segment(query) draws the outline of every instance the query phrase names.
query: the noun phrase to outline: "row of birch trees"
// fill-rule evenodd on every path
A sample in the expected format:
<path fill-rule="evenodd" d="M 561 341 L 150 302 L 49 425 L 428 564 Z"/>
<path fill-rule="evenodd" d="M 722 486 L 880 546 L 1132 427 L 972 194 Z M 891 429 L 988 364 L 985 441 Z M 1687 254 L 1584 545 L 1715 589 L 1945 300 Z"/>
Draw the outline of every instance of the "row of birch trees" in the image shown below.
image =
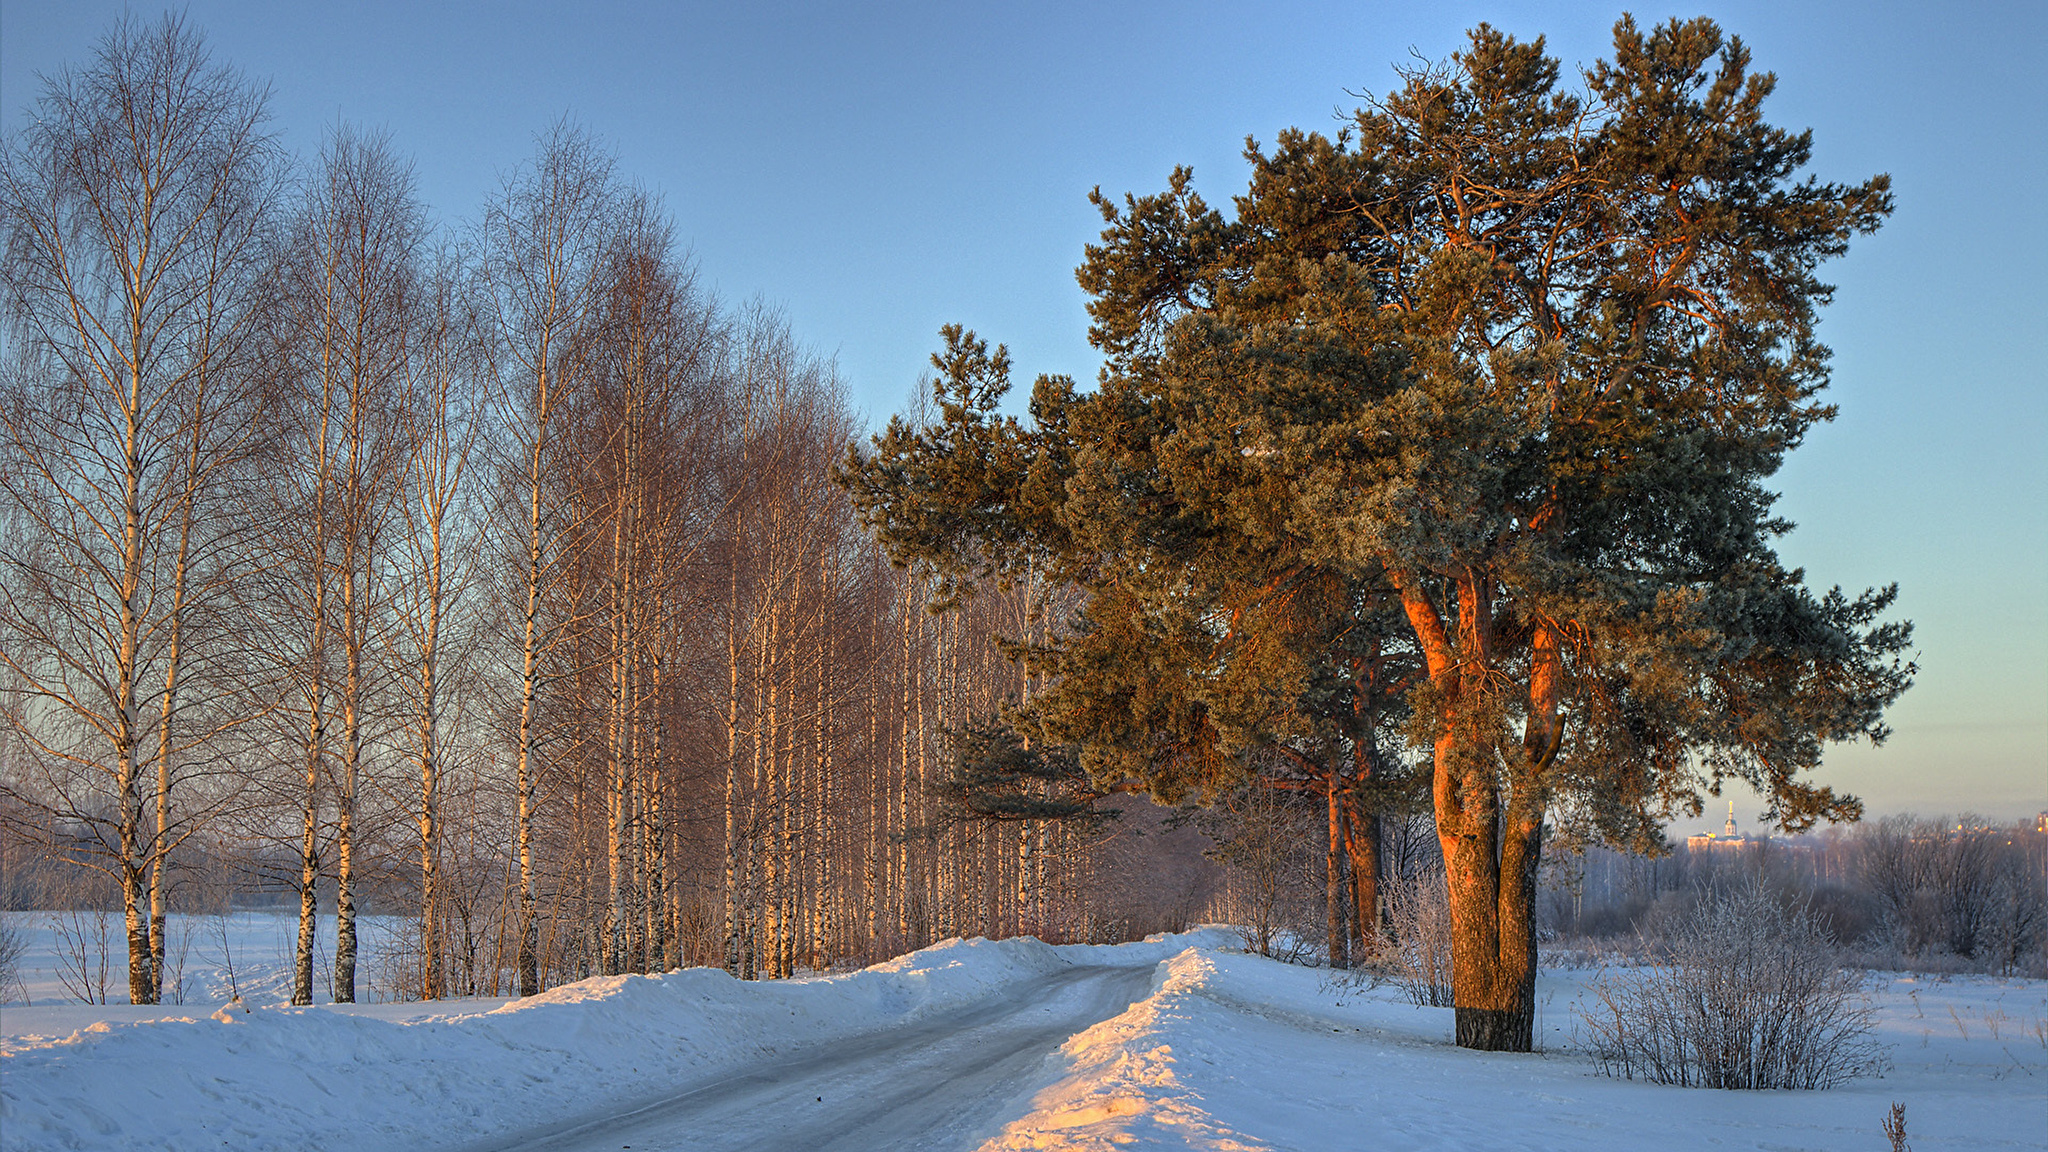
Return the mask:
<path fill-rule="evenodd" d="M 267 90 L 211 58 L 197 32 L 177 17 L 116 24 L 85 63 L 55 72 L 0 154 L 0 283 L 6 311 L 0 443 L 0 815 L 7 835 L 105 879 L 125 916 L 130 1000 L 164 997 L 167 918 L 205 893 L 286 894 L 299 908 L 292 998 L 385 996 L 533 993 L 564 979 L 710 963 L 747 977 L 788 975 L 965 933 L 1084 937 L 1108 931 L 1086 826 L 949 820 L 934 789 L 949 771 L 947 734 L 1031 689 L 991 639 L 1037 628 L 1048 590 L 1027 585 L 933 616 L 925 578 L 887 565 L 829 476 L 859 426 L 831 362 L 807 352 L 773 308 L 722 304 L 700 285 L 657 198 L 623 178 L 598 140 L 566 122 L 550 129 L 472 222 L 441 227 L 428 214 L 408 164 L 380 134 L 338 126 L 310 157 L 293 157 L 266 123 Z M 330 962 L 317 952 L 325 916 L 337 925 Z"/>

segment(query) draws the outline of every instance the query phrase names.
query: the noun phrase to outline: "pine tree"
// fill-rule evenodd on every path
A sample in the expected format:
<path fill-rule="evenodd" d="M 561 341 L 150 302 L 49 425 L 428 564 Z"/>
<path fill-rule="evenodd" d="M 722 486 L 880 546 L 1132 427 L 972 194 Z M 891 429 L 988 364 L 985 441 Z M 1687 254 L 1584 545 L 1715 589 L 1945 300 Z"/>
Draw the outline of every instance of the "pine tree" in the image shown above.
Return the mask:
<path fill-rule="evenodd" d="M 1097 200 L 1108 226 L 1079 271 L 1106 363 L 1096 392 L 1042 377 L 1027 422 L 996 416 L 1009 364 L 970 334 L 948 329 L 934 423 L 895 422 L 841 472 L 865 518 L 894 556 L 934 565 L 949 598 L 1031 568 L 1091 593 L 1082 629 L 1047 656 L 1060 684 L 1035 704 L 1051 729 L 1073 726 L 1098 787 L 1133 779 L 1161 797 L 1210 794 L 1242 777 L 1246 749 L 1266 740 L 1297 748 L 1314 735 L 1307 636 L 1332 668 L 1356 632 L 1384 631 L 1418 656 L 1422 674 L 1398 684 L 1408 744 L 1427 751 L 1453 914 L 1458 1043 L 1526 1052 L 1533 1042 L 1535 879 L 1547 818 L 1640 850 L 1662 847 L 1660 823 L 1736 779 L 1760 789 L 1783 828 L 1857 817 L 1858 802 L 1799 779 L 1829 741 L 1885 737 L 1881 713 L 1909 684 L 1909 625 L 1881 620 L 1895 590 L 1817 594 L 1776 559 L 1768 477 L 1817 420 L 1829 353 L 1814 337 L 1816 310 L 1831 295 L 1814 270 L 1891 210 L 1886 177 L 1849 187 L 1799 178 L 1812 142 L 1762 119 L 1774 81 L 1708 19 L 1668 23 L 1645 34 L 1627 17 L 1615 26 L 1615 54 L 1567 92 L 1540 39 L 1527 45 L 1482 24 L 1449 62 L 1413 70 L 1334 138 L 1289 129 L 1270 152 L 1248 145 L 1253 179 L 1228 216 L 1201 201 L 1183 168 L 1160 195 Z M 1192 668 L 1242 689 L 1197 696 L 1174 690 Z M 1089 717 L 1126 714 L 1117 739 Z"/>

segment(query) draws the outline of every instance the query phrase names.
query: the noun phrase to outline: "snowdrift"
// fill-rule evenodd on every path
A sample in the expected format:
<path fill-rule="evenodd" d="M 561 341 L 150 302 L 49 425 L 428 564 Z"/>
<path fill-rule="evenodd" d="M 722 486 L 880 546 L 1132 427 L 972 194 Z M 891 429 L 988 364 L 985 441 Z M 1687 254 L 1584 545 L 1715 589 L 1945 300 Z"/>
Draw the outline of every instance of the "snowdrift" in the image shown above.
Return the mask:
<path fill-rule="evenodd" d="M 1332 1152 L 1336 1150 L 1515 1149 L 1519 1152 L 1747 1149 L 1860 1152 L 1887 1146 L 1880 1125 L 1892 1101 L 1905 1101 L 1915 1150 L 2048 1149 L 2048 982 L 1986 978 L 1932 979 L 1886 975 L 1874 986 L 1882 1039 L 1893 1052 L 1892 1072 L 1826 1091 L 1717 1091 L 1659 1086 L 1600 1077 L 1574 1043 L 1575 1005 L 1594 973 L 1546 971 L 1539 981 L 1536 1055 L 1487 1054 L 1454 1047 L 1451 1010 L 1413 1006 L 1395 992 L 1229 950 L 1186 950 L 1159 966 L 1153 995 L 1068 1041 L 1019 1112 L 980 1152 L 1196 1149 L 1235 1152 Z"/>
<path fill-rule="evenodd" d="M 1227 934 L 1214 930 L 1121 946 L 1049 946 L 1034 939 L 952 940 L 849 975 L 744 983 L 717 969 L 690 969 L 664 975 L 592 978 L 481 1013 L 433 1015 L 398 1022 L 321 1007 L 264 1007 L 127 1024 L 97 1023 L 62 1037 L 13 1037 L 0 1047 L 0 1130 L 6 1150 L 194 1148 L 372 1150 L 464 1146 L 570 1117 L 599 1112 L 809 1046 L 883 1029 L 990 997 L 1006 986 L 1075 964 L 1151 965 L 1196 943 L 1222 944 Z"/>
<path fill-rule="evenodd" d="M 266 1008 L 139 1023 L 109 1022 L 126 1006 L 47 1009 L 98 1022 L 61 1036 L 13 1036 L 0 1045 L 0 1149 L 469 1149 L 580 1118 L 624 1111 L 755 1066 L 792 1062 L 801 1051 L 1016 997 L 1019 989 L 1077 964 L 1150 969 L 1150 992 L 1123 1012 L 1078 1033 L 989 1103 L 983 1152 L 1201 1149 L 1219 1152 L 1512 1148 L 1524 1150 L 1772 1148 L 1858 1152 L 1886 1146 L 1880 1125 L 1893 1100 L 1906 1103 L 1914 1149 L 2048 1149 L 2048 981 L 1881 976 L 1871 986 L 1892 1071 L 1824 1092 L 1728 1092 L 1666 1087 L 1601 1078 L 1574 1042 L 1574 1010 L 1594 973 L 1546 970 L 1540 981 L 1537 1055 L 1482 1054 L 1453 1047 L 1450 1010 L 1414 1007 L 1394 991 L 1242 953 L 1233 934 L 1216 929 L 1129 945 L 1052 947 L 1027 939 L 950 941 L 854 974 L 745 984 L 712 970 L 589 980 L 483 1012 L 470 1004 Z"/>

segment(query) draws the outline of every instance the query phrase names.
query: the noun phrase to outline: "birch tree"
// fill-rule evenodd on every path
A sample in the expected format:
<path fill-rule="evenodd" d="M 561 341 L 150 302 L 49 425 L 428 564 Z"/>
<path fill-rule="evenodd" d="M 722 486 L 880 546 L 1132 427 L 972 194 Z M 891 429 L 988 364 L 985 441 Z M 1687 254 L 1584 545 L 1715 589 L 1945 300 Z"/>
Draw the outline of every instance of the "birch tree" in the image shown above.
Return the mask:
<path fill-rule="evenodd" d="M 120 889 L 126 925 L 130 999 L 145 1004 L 158 999 L 166 857 L 193 824 L 173 801 L 182 780 L 181 753 L 209 740 L 235 717 L 186 723 L 191 674 L 207 662 L 194 651 L 196 614 L 221 597 L 234 569 L 218 552 L 222 483 L 246 444 L 251 398 L 238 371 L 279 163 L 264 127 L 268 92 L 211 59 L 201 37 L 176 16 L 148 24 L 125 17 L 99 42 L 91 61 L 48 77 L 33 122 L 9 138 L 0 157 L 0 219 L 6 254 L 0 270 L 17 373 L 8 381 L 0 488 L 7 528 L 0 599 L 0 656 L 18 683 L 4 710 L 5 723 L 38 751 L 47 776 L 29 802 L 50 830 L 82 833 L 93 850 L 86 863 L 112 875 Z"/>
<path fill-rule="evenodd" d="M 572 507 L 554 485 L 557 445 L 566 404 L 589 370 L 575 335 L 589 323 L 601 300 L 602 277 L 614 227 L 613 161 L 591 136 L 563 120 L 541 138 L 535 160 L 517 171 L 485 213 L 482 258 L 489 295 L 488 318 L 502 371 L 500 423 L 506 442 L 507 495 L 518 510 L 512 549 L 519 571 L 514 585 L 519 681 L 514 759 L 519 879 L 519 991 L 522 996 L 539 992 L 533 826 L 537 781 L 547 754 L 542 737 L 542 691 L 559 670 L 552 663 L 578 614 L 574 608 L 550 616 L 550 597 L 566 562 Z"/>
<path fill-rule="evenodd" d="M 308 721 L 305 844 L 312 844 L 323 784 L 332 800 L 337 932 L 333 993 L 337 1002 L 353 1002 L 358 948 L 355 907 L 356 824 L 371 742 L 379 733 L 369 712 L 386 673 L 379 643 L 388 587 L 384 571 L 396 496 L 403 482 L 400 431 L 394 418 L 402 409 L 409 366 L 408 348 L 425 225 L 408 166 L 393 156 L 385 140 L 342 127 L 330 135 L 291 237 L 286 276 L 294 351 L 291 423 L 303 452 L 302 476 L 290 481 L 302 495 L 298 558 L 310 587 L 303 597 L 310 666 L 303 674 Z M 312 939 L 310 889 L 312 852 L 303 854 L 301 947 Z M 329 755 L 326 730 L 330 706 L 338 723 L 339 748 Z M 309 958 L 299 956 L 297 987 L 307 993 Z M 328 668 L 329 644 L 337 664 Z"/>
<path fill-rule="evenodd" d="M 402 659 L 410 669 L 410 742 L 419 782 L 415 814 L 419 859 L 421 998 L 437 999 L 445 994 L 446 963 L 442 949 L 442 792 L 447 774 L 451 650 L 459 649 L 471 603 L 463 594 L 475 569 L 476 522 L 465 513 L 475 505 L 465 480 L 482 417 L 480 384 L 486 370 L 470 271 L 455 252 L 444 250 L 437 258 L 408 321 L 406 386 L 400 407 L 405 457 L 402 483 L 405 536 L 397 563 L 400 573 L 396 612 Z"/>

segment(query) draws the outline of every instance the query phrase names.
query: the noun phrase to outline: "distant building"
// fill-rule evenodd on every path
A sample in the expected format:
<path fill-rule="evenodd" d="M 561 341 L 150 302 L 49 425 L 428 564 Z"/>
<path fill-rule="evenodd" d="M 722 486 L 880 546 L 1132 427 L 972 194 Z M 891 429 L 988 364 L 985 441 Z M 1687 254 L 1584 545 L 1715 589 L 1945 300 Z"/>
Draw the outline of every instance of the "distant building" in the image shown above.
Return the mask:
<path fill-rule="evenodd" d="M 1726 851 L 1737 850 L 1762 841 L 1761 836 L 1745 837 L 1739 833 L 1734 814 L 1734 802 L 1730 800 L 1727 819 L 1722 833 L 1703 832 L 1687 837 L 1686 845 L 1689 852 Z"/>

